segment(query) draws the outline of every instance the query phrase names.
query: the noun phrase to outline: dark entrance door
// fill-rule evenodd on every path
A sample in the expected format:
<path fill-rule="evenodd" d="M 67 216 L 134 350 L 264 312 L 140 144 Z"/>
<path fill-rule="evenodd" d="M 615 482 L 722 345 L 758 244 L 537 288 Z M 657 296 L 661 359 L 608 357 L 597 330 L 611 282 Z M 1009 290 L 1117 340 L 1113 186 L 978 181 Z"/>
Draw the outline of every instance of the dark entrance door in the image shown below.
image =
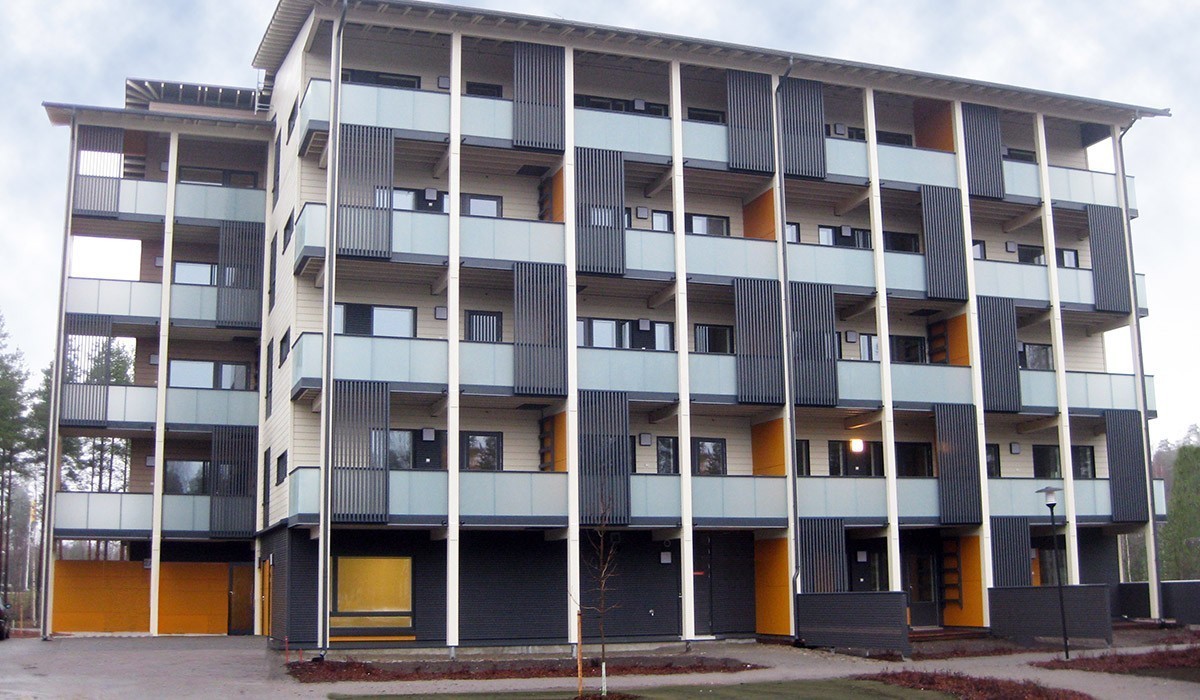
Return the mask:
<path fill-rule="evenodd" d="M 942 608 L 940 574 L 940 536 L 937 529 L 919 532 L 905 533 L 901 539 L 902 584 L 908 597 L 911 627 L 942 626 Z"/>
<path fill-rule="evenodd" d="M 229 635 L 249 635 L 254 633 L 254 571 L 252 563 L 231 563 L 229 575 Z"/>
<path fill-rule="evenodd" d="M 695 617 L 695 634 L 700 635 L 713 635 L 713 617 L 712 602 L 713 598 L 712 545 L 711 537 L 707 534 L 697 533 L 694 540 L 693 570 Z"/>

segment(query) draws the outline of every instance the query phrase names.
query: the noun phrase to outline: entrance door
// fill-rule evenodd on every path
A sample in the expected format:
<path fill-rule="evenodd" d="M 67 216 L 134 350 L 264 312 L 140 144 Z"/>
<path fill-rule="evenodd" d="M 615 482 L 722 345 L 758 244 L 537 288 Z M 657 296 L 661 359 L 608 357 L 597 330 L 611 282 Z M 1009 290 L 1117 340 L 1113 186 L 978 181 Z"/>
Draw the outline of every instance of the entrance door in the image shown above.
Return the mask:
<path fill-rule="evenodd" d="M 260 628 L 263 636 L 271 636 L 271 601 L 273 565 L 269 560 L 262 560 L 260 564 L 260 579 L 261 583 L 260 604 Z"/>
<path fill-rule="evenodd" d="M 254 633 L 254 571 L 251 563 L 231 563 L 229 573 L 229 635 L 249 635 Z"/>
<path fill-rule="evenodd" d="M 695 634 L 700 635 L 713 635 L 712 596 L 712 545 L 710 536 L 698 533 L 694 538 L 693 563 L 693 568 L 695 623 Z"/>
<path fill-rule="evenodd" d="M 914 627 L 941 626 L 941 614 L 940 587 L 938 581 L 938 567 L 939 559 L 937 554 L 923 550 L 902 553 L 904 584 L 908 596 L 910 613 L 910 624 Z"/>

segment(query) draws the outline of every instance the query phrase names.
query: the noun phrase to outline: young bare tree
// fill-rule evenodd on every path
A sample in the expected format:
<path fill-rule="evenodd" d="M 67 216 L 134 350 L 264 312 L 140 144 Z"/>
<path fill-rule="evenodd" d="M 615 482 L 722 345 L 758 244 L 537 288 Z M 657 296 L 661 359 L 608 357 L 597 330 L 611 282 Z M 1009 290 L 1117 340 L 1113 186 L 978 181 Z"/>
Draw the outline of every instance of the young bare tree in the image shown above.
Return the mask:
<path fill-rule="evenodd" d="M 601 649 L 601 696 L 607 695 L 606 642 L 605 617 L 610 612 L 620 607 L 620 603 L 609 603 L 608 594 L 618 574 L 618 549 L 609 528 L 611 510 L 605 500 L 600 503 L 599 523 L 590 531 L 588 537 L 596 559 L 587 561 L 587 568 L 592 576 L 592 590 L 596 595 L 595 604 L 581 607 L 596 615 Z"/>

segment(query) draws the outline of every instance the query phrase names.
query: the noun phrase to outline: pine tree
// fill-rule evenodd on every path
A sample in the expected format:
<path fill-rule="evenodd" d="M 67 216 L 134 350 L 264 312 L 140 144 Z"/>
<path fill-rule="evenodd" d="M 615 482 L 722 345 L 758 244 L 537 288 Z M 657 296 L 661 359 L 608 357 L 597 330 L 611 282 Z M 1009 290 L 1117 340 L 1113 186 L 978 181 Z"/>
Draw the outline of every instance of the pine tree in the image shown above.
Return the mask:
<path fill-rule="evenodd" d="M 1192 445 L 1180 446 L 1174 465 L 1174 477 L 1168 507 L 1168 519 L 1160 534 L 1160 544 L 1162 555 L 1161 571 L 1164 580 L 1200 579 L 1200 447 Z"/>
<path fill-rule="evenodd" d="M 23 488 L 22 483 L 26 477 L 27 462 L 23 459 L 27 438 L 27 420 L 25 383 L 28 377 L 23 357 L 19 350 L 9 347 L 9 338 L 3 319 L 0 314 L 0 598 L 4 598 L 9 588 L 9 555 L 12 550 L 13 508 L 13 494 L 15 489 Z"/>

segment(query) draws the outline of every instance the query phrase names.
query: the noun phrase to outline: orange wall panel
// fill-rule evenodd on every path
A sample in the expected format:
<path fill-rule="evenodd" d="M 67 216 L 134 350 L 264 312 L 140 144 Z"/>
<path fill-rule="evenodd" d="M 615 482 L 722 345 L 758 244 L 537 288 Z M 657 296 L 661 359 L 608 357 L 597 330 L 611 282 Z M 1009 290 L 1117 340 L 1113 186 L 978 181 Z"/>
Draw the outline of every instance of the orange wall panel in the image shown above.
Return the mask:
<path fill-rule="evenodd" d="M 959 560 L 961 575 L 960 585 L 963 604 L 961 608 L 956 604 L 947 604 L 943 610 L 943 621 L 946 626 L 984 627 L 983 614 L 983 601 L 984 591 L 980 540 L 979 536 L 965 536 L 960 538 Z"/>
<path fill-rule="evenodd" d="M 756 630 L 757 634 L 785 636 L 791 634 L 791 599 L 790 582 L 791 574 L 788 564 L 787 539 L 755 540 L 755 578 Z"/>
<path fill-rule="evenodd" d="M 970 362 L 970 357 L 968 337 L 967 318 L 966 313 L 946 320 L 947 341 L 949 354 L 949 365 L 968 366 Z"/>
<path fill-rule="evenodd" d="M 927 99 L 916 99 L 913 106 L 915 131 L 914 138 L 915 147 L 934 149 L 949 152 L 954 152 L 953 126 L 951 106 L 949 102 Z"/>
<path fill-rule="evenodd" d="M 762 194 L 743 207 L 743 215 L 744 237 L 749 238 L 775 240 L 776 225 L 774 204 L 775 200 L 773 187 Z"/>
<path fill-rule="evenodd" d="M 568 464 L 567 433 L 567 416 L 566 411 L 553 416 L 553 434 L 554 450 L 553 457 L 554 471 L 559 472 L 566 472 Z"/>
<path fill-rule="evenodd" d="M 565 222 L 564 170 L 560 168 L 552 177 L 551 186 L 551 221 L 560 222 Z"/>
<path fill-rule="evenodd" d="M 752 453 L 752 470 L 754 475 L 765 476 L 782 476 L 786 475 L 784 450 L 785 446 L 784 427 L 782 418 L 753 425 L 751 431 Z"/>
<path fill-rule="evenodd" d="M 62 560 L 55 562 L 53 631 L 57 633 L 78 632 L 149 632 L 150 601 L 150 571 L 144 567 L 142 562 L 112 561 L 74 561 Z"/>
<path fill-rule="evenodd" d="M 159 632 L 163 634 L 219 634 L 228 634 L 229 564 L 222 562 L 213 563 L 199 562 L 162 562 L 161 567 L 159 605 Z"/>

